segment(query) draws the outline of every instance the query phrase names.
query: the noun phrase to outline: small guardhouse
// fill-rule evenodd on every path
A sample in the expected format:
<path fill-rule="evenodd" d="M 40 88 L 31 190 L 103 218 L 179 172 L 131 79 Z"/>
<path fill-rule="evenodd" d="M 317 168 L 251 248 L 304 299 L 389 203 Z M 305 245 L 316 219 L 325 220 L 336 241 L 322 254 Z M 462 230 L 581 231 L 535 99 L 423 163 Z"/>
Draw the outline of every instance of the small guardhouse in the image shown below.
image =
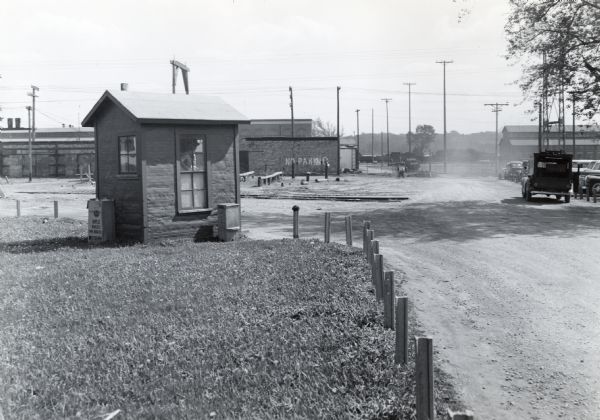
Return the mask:
<path fill-rule="evenodd" d="M 209 240 L 217 236 L 217 207 L 229 208 L 237 206 L 238 214 L 240 201 L 238 143 L 238 125 L 249 123 L 248 119 L 218 97 L 210 96 L 163 94 L 123 91 L 106 91 L 83 120 L 82 125 L 95 129 L 96 174 L 96 199 L 114 201 L 114 218 L 116 238 L 120 240 L 136 240 L 144 242 L 163 238 L 188 237 L 198 240 Z"/>

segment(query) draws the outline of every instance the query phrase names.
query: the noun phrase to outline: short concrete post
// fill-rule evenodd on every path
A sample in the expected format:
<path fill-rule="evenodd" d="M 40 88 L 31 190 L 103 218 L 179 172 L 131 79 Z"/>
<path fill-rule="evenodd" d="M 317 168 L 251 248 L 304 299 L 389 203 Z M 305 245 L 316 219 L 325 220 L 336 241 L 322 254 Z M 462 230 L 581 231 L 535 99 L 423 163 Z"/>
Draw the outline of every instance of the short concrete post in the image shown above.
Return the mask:
<path fill-rule="evenodd" d="M 593 202 L 596 203 L 597 203 L 597 193 L 594 189 L 593 196 Z"/>
<path fill-rule="evenodd" d="M 291 178 L 294 179 L 295 179 L 295 164 L 294 160 L 292 160 L 291 169 Z"/>
<path fill-rule="evenodd" d="M 331 213 L 326 211 L 325 216 L 324 236 L 324 243 L 329 243 L 330 241 L 331 218 Z"/>
<path fill-rule="evenodd" d="M 416 402 L 417 420 L 434 420 L 434 415 L 433 379 L 433 350 L 432 339 L 428 337 L 415 337 L 416 343 L 415 380 L 416 378 Z"/>
<path fill-rule="evenodd" d="M 58 201 L 54 201 L 54 218 L 58 218 Z"/>
<path fill-rule="evenodd" d="M 351 216 L 347 216 L 346 215 L 345 220 L 346 241 L 347 246 L 351 246 L 353 245 L 352 236 L 352 218 Z"/>
<path fill-rule="evenodd" d="M 384 277 L 383 255 L 379 254 L 375 254 L 374 259 L 376 268 L 375 285 L 376 296 L 377 302 L 381 302 L 383 298 L 383 275 Z"/>
<path fill-rule="evenodd" d="M 370 260 L 370 264 L 374 264 L 374 256 L 375 254 L 379 254 L 379 242 L 378 240 L 374 240 L 372 241 L 371 242 L 371 247 Z"/>
<path fill-rule="evenodd" d="M 295 239 L 299 238 L 298 229 L 298 220 L 299 206 L 295 205 L 292 207 L 293 213 L 293 238 Z"/>
<path fill-rule="evenodd" d="M 408 360 L 408 299 L 405 295 L 400 297 L 395 297 L 395 364 L 407 364 Z"/>
<path fill-rule="evenodd" d="M 394 324 L 393 320 L 394 316 L 394 275 L 393 271 L 384 271 L 383 288 L 384 317 L 384 328 L 392 329 L 394 328 Z"/>
<path fill-rule="evenodd" d="M 309 182 L 310 180 L 310 178 L 311 172 L 307 172 L 306 175 L 306 181 Z"/>
<path fill-rule="evenodd" d="M 260 175 L 258 178 L 258 187 L 261 187 L 262 185 L 262 178 Z"/>
<path fill-rule="evenodd" d="M 16 200 L 16 213 L 17 217 L 20 217 L 21 215 L 21 205 L 20 200 Z"/>
<path fill-rule="evenodd" d="M 363 251 L 367 256 L 367 232 L 370 228 L 370 221 L 363 221 Z"/>

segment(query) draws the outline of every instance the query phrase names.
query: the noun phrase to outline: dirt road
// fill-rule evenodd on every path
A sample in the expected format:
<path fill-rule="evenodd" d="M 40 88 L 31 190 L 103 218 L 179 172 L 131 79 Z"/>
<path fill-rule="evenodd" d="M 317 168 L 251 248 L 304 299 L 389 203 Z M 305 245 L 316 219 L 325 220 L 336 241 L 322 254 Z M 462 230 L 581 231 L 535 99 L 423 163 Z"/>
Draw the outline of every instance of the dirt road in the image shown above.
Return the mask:
<path fill-rule="evenodd" d="M 361 246 L 360 227 L 362 220 L 370 220 L 388 268 L 400 273 L 402 287 L 414 305 L 414 311 L 424 330 L 433 337 L 437 359 L 444 369 L 455 378 L 456 386 L 464 401 L 482 419 L 596 419 L 600 418 L 600 302 L 600 205 L 576 200 L 567 205 L 548 198 L 535 198 L 530 204 L 520 198 L 520 185 L 491 178 L 391 178 L 372 176 L 356 176 L 341 182 L 282 188 L 325 193 L 353 192 L 407 195 L 409 201 L 390 203 L 242 199 L 244 229 L 251 238 L 271 238 L 292 237 L 291 206 L 300 205 L 300 237 L 322 238 L 323 212 L 332 212 L 332 240 L 344 242 L 343 216 L 352 214 L 355 225 L 355 246 Z M 258 188 L 245 187 L 245 192 L 254 193 Z"/>

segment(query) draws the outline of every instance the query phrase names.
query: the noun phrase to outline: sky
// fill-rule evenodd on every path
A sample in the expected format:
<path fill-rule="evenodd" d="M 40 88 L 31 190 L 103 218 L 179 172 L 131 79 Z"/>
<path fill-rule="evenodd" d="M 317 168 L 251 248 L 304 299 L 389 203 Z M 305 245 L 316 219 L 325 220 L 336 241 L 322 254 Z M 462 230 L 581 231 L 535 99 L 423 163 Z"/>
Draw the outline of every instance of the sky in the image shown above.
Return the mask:
<path fill-rule="evenodd" d="M 77 126 L 106 89 L 118 90 L 121 83 L 128 83 L 130 91 L 170 93 L 172 80 L 170 60 L 175 59 L 189 66 L 190 94 L 218 95 L 251 119 L 290 118 L 289 86 L 293 89 L 295 118 L 318 118 L 336 125 L 336 86 L 340 86 L 340 118 L 343 134 L 351 135 L 357 130 L 357 108 L 361 132 L 386 132 L 386 103 L 381 99 L 389 97 L 387 119 L 390 133 L 408 133 L 409 105 L 408 83 L 414 83 L 410 97 L 413 133 L 418 124 L 430 124 L 439 133 L 443 132 L 443 65 L 435 61 L 454 61 L 446 66 L 447 131 L 466 133 L 495 130 L 495 115 L 487 103 L 509 103 L 498 116 L 500 129 L 506 124 L 532 124 L 531 101 L 525 101 L 516 83 L 521 70 L 504 59 L 506 43 L 503 30 L 509 8 L 506 0 L 81 0 L 1 0 L 2 20 L 0 27 L 0 117 L 19 118 L 27 125 L 26 105 L 31 105 L 31 84 L 39 87 L 36 109 L 36 127 Z M 184 94 L 182 78 L 179 74 L 176 94 Z"/>

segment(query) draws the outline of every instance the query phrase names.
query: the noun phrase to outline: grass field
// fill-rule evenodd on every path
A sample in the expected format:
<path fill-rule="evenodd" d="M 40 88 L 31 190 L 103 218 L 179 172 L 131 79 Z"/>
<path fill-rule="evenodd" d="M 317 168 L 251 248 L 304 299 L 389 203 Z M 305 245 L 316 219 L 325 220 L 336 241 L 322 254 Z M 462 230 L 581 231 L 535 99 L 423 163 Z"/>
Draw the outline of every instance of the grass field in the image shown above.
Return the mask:
<path fill-rule="evenodd" d="M 6 419 L 33 418 L 102 418 L 118 409 L 121 418 L 415 418 L 412 367 L 393 367 L 393 332 L 382 329 L 382 317 L 371 290 L 368 268 L 358 249 L 306 240 L 256 241 L 243 240 L 235 243 L 202 243 L 178 242 L 122 247 L 88 247 L 84 239 L 86 223 L 67 219 L 0 218 L 0 407 Z M 443 380 L 436 383 L 436 407 L 441 411 L 453 398 Z"/>

